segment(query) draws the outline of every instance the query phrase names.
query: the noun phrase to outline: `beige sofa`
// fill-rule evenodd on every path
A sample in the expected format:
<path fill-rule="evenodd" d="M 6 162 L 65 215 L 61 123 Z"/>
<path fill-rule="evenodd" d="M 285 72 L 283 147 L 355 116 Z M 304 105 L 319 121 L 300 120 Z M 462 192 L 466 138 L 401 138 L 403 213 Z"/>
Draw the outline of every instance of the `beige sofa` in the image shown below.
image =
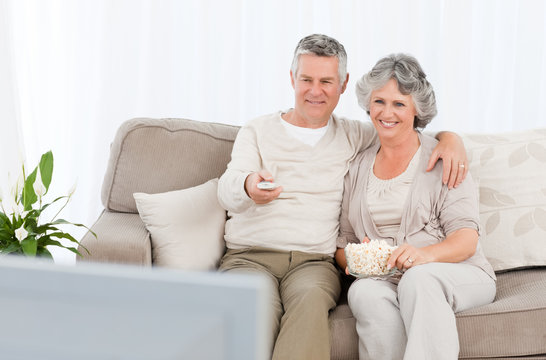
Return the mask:
<path fill-rule="evenodd" d="M 482 222 L 482 245 L 498 276 L 496 299 L 492 304 L 458 313 L 457 320 L 461 346 L 460 359 L 495 358 L 546 359 L 546 128 L 496 135 L 474 134 L 463 135 L 470 159 L 470 170 L 480 186 L 480 214 Z M 102 189 L 102 199 L 105 209 L 92 228 L 98 238 L 87 235 L 81 240 L 91 254 L 77 261 L 92 261 L 134 264 L 152 266 L 152 240 L 138 213 L 132 193 L 139 192 L 152 194 L 194 187 L 221 175 L 230 159 L 232 145 L 239 127 L 180 119 L 134 119 L 126 122 L 120 127 L 111 147 L 111 154 Z M 344 278 L 344 289 L 338 305 L 331 313 L 332 359 L 358 359 L 357 337 L 354 319 L 346 302 L 346 289 L 350 283 L 350 278 Z"/>

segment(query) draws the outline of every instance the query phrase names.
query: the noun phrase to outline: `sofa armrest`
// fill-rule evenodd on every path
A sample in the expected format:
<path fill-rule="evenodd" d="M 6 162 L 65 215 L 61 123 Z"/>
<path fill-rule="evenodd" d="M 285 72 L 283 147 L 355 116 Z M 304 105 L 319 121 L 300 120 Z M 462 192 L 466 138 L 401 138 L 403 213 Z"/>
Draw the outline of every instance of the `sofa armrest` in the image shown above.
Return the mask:
<path fill-rule="evenodd" d="M 89 250 L 89 255 L 85 249 L 79 247 L 79 250 L 83 257 L 77 256 L 77 262 L 82 262 L 86 261 L 95 262 L 108 262 L 151 266 L 152 262 L 151 257 L 151 242 L 149 234 L 140 218 L 138 214 L 113 212 L 105 210 L 90 229 L 96 233 L 97 237 L 88 232 L 81 241 L 82 245 Z"/>

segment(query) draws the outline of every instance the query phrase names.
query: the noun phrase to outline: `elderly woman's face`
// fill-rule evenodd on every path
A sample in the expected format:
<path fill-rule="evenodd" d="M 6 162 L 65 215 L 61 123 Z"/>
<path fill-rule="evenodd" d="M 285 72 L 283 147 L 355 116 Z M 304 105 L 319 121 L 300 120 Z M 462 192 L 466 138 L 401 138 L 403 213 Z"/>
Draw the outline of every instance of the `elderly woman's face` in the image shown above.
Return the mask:
<path fill-rule="evenodd" d="M 370 99 L 370 117 L 380 137 L 386 137 L 391 138 L 393 137 L 407 135 L 409 131 L 414 131 L 413 125 L 415 117 L 417 113 L 411 95 L 405 95 L 400 92 L 398 88 L 398 82 L 394 79 L 390 79 L 385 86 L 378 90 L 372 91 Z"/>

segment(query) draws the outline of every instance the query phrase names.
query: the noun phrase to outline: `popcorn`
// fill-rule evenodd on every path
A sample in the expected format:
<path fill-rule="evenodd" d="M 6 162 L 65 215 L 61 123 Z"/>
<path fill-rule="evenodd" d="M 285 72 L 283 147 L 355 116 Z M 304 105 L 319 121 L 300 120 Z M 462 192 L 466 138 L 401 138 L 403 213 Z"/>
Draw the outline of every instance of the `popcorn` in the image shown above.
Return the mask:
<path fill-rule="evenodd" d="M 350 243 L 346 246 L 345 251 L 348 267 L 351 274 L 356 275 L 372 276 L 375 275 L 386 275 L 390 273 L 392 269 L 387 270 L 387 262 L 392 253 L 397 247 L 395 246 L 391 246 L 384 240 L 372 240 L 371 242 L 358 244 Z"/>

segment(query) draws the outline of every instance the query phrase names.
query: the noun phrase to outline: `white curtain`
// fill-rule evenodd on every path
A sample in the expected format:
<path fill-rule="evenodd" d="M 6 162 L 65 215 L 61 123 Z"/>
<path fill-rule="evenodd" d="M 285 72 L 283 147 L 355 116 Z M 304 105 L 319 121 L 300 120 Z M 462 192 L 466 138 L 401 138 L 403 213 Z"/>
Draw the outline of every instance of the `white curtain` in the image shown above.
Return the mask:
<path fill-rule="evenodd" d="M 23 151 L 24 147 L 18 113 L 19 106 L 17 97 L 16 84 L 14 76 L 13 50 L 10 46 L 10 40 L 12 36 L 9 25 L 8 10 L 4 2 L 0 2 L 0 122 L 1 126 L 0 135 L 0 198 L 9 196 L 11 187 L 7 185 L 11 182 L 15 182 L 19 171 L 21 162 L 24 158 Z"/>
<path fill-rule="evenodd" d="M 405 52 L 417 56 L 435 89 L 439 105 L 439 115 L 430 125 L 431 130 L 445 129 L 460 132 L 498 132 L 546 126 L 546 2 L 539 0 L 399 0 L 395 1 L 357 0 L 266 0 L 179 0 L 0 0 L 0 116 L 2 127 L 0 185 L 4 193 L 10 188 L 4 175 L 18 166 L 19 159 L 26 158 L 28 166 L 34 166 L 43 152 L 52 149 L 56 160 L 51 193 L 65 194 L 76 180 L 78 185 L 71 205 L 65 209 L 64 218 L 91 225 L 101 211 L 100 190 L 111 141 L 119 124 L 132 117 L 183 117 L 197 120 L 241 125 L 256 116 L 293 106 L 293 94 L 289 78 L 289 68 L 294 48 L 300 38 L 311 33 L 324 33 L 335 37 L 345 45 L 349 59 L 350 83 L 335 113 L 368 121 L 357 105 L 353 89 L 356 79 L 371 68 L 379 58 L 393 52 Z M 74 262 L 71 253 L 60 251 L 53 253 L 59 262 Z"/>

